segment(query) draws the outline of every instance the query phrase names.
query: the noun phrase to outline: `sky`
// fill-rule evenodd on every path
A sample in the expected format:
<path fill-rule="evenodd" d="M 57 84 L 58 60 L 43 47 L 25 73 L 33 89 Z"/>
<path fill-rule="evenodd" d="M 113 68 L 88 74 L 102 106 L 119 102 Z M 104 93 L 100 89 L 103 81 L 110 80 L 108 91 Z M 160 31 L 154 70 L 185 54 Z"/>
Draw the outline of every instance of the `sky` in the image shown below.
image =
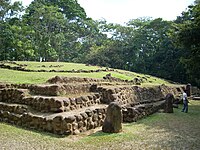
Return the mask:
<path fill-rule="evenodd" d="M 194 3 L 194 0 L 77 0 L 80 5 L 85 9 L 87 16 L 95 20 L 104 19 L 109 23 L 113 23 L 124 24 L 124 23 L 129 21 L 129 20 L 138 18 L 143 17 L 151 17 L 154 19 L 159 17 L 164 19 L 165 20 L 172 20 L 176 19 L 177 16 L 180 16 L 183 11 L 185 11 L 188 6 Z M 25 6 L 29 5 L 30 4 L 32 0 L 21 0 Z M 13 1 L 17 1 L 15 0 L 10 0 Z"/>

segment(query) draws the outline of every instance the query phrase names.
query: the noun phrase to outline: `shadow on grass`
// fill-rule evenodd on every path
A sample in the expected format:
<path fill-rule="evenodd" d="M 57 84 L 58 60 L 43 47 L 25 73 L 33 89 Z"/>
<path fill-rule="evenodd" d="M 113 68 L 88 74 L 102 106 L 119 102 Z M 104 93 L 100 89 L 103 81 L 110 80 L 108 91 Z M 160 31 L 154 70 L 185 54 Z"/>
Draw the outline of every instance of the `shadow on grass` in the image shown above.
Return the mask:
<path fill-rule="evenodd" d="M 195 101 L 191 101 L 189 105 L 189 112 L 185 113 L 181 112 L 182 108 L 180 104 L 178 109 L 174 109 L 174 113 L 169 114 L 161 113 L 156 113 L 137 121 L 133 123 L 127 123 L 123 124 L 123 131 L 119 133 L 105 133 L 100 130 L 88 135 L 85 134 L 79 135 L 78 139 L 85 137 L 90 138 L 85 140 L 91 142 L 96 140 L 94 139 L 98 139 L 101 141 L 108 142 L 109 140 L 113 141 L 117 140 L 118 141 L 126 141 L 127 139 L 138 140 L 138 141 L 149 140 L 151 144 L 155 142 L 160 143 L 165 147 L 168 146 L 177 148 L 176 145 L 178 144 L 182 146 L 177 147 L 179 148 L 196 149 L 200 146 L 199 140 L 200 142 L 200 102 Z M 67 137 L 71 138 L 68 135 L 62 136 L 46 132 L 36 130 L 32 129 L 28 129 L 23 127 L 15 126 L 17 129 L 21 130 L 21 129 L 25 130 L 23 134 L 27 134 L 31 133 L 36 134 L 45 138 L 52 138 L 61 139 Z M 159 131 L 167 133 L 170 133 L 170 137 L 166 137 L 156 138 L 153 132 Z M 137 134 L 133 133 L 134 128 L 141 125 L 142 126 L 137 132 Z M 147 134 L 153 134 L 146 137 L 144 130 Z M 144 139 L 140 137 L 137 138 L 137 136 L 144 136 Z M 142 132 L 140 129 L 144 127 L 145 128 Z M 163 143 L 167 141 L 169 142 L 167 144 L 163 144 Z M 1 122 L 1 123 L 11 125 L 11 124 Z M 162 135 L 156 134 L 162 137 L 163 133 L 160 134 Z M 16 133 L 22 131 L 17 131 Z M 195 148 L 190 148 L 193 146 Z"/>
<path fill-rule="evenodd" d="M 130 123 L 123 123 L 123 131 L 119 133 L 105 133 L 101 131 L 98 131 L 89 135 L 87 141 L 89 143 L 97 139 L 102 142 L 100 145 L 103 144 L 108 145 L 113 142 L 114 144 L 121 143 L 128 143 L 131 145 L 140 145 L 139 147 L 142 149 L 182 149 L 193 149 L 195 150 L 200 149 L 200 142 L 199 144 L 200 138 L 200 102 L 195 101 L 191 101 L 189 105 L 189 109 L 188 113 L 181 112 L 183 105 L 179 105 L 179 108 L 174 108 L 174 113 L 156 113 L 146 117 L 136 122 Z"/>
<path fill-rule="evenodd" d="M 88 136 L 94 137 L 107 136 L 116 136 L 124 132 L 114 133 L 106 133 L 101 130 L 102 131 L 98 131 L 91 134 Z"/>
<path fill-rule="evenodd" d="M 174 113 L 156 113 L 140 120 L 138 122 L 124 125 L 129 128 L 134 127 L 134 125 L 144 125 L 146 130 L 147 134 L 152 134 L 152 135 L 148 137 L 151 137 L 156 139 L 152 139 L 152 144 L 153 142 L 162 144 L 165 146 L 167 145 L 173 149 L 175 148 L 182 149 L 199 149 L 200 147 L 200 142 L 199 144 L 200 138 L 200 101 L 191 101 L 189 104 L 189 108 L 188 113 L 181 112 L 183 107 L 183 105 L 179 105 L 178 109 L 174 108 Z M 154 136 L 158 136 L 162 135 L 164 136 L 159 138 L 161 139 Z M 156 134 L 159 133 L 161 134 Z"/>

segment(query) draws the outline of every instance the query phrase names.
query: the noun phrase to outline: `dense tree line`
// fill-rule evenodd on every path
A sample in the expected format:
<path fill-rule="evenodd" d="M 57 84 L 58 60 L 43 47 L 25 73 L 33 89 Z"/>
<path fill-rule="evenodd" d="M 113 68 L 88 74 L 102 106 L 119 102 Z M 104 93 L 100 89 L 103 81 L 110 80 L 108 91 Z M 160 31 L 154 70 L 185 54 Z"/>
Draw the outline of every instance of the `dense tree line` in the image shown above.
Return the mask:
<path fill-rule="evenodd" d="M 188 7 L 187 11 L 184 12 L 173 21 L 166 21 L 161 18 L 154 19 L 150 18 L 140 18 L 131 20 L 124 25 L 108 23 L 104 20 L 97 21 L 87 17 L 84 9 L 78 4 L 77 0 L 35 0 L 25 9 L 19 1 L 11 4 L 10 0 L 4 0 L 0 2 L 0 60 L 8 60 L 47 61 L 57 61 L 78 62 L 104 66 L 128 70 L 149 74 L 179 82 L 190 83 L 200 86 L 200 37 L 200 2 L 196 0 L 194 5 Z"/>

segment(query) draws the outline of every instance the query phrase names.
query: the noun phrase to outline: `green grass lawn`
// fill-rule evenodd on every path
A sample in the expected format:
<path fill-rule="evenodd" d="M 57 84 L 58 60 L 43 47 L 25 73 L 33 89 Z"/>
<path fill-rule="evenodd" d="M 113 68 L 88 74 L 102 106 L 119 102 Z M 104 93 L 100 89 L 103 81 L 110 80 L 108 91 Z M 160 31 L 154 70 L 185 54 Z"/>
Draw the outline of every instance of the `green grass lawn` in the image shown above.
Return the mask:
<path fill-rule="evenodd" d="M 26 61 L 14 61 L 18 64 L 24 65 L 24 64 L 28 66 L 24 66 L 24 68 L 34 70 L 70 70 L 74 69 L 75 70 L 81 70 L 79 69 L 86 70 L 91 70 L 106 69 L 106 67 L 92 66 L 87 66 L 84 64 L 78 63 L 74 63 L 58 62 L 42 62 Z M 16 66 L 15 64 L 6 63 L 7 65 Z"/>
<path fill-rule="evenodd" d="M 131 80 L 132 78 L 132 77 L 115 72 L 104 72 L 86 73 L 70 73 L 52 72 L 28 72 L 20 71 L 5 69 L 0 68 L 0 82 L 18 83 L 20 84 L 25 83 L 33 84 L 37 83 L 45 83 L 48 79 L 53 77 L 56 76 L 76 77 L 84 77 L 95 78 L 99 78 L 103 79 L 103 75 L 104 76 L 109 73 L 111 73 L 113 77 L 117 77 L 118 78 Z"/>
<path fill-rule="evenodd" d="M 162 79 L 151 76 L 123 70 L 119 70 L 108 72 L 104 72 L 84 73 L 76 73 L 56 72 L 28 72 L 20 71 L 5 69 L 0 68 L 0 82 L 4 82 L 22 84 L 24 83 L 35 84 L 45 83 L 48 79 L 53 77 L 56 76 L 79 77 L 100 78 L 102 79 L 106 74 L 111 73 L 112 76 L 118 78 L 126 80 L 132 80 L 135 78 L 143 78 L 145 82 L 144 85 L 153 85 L 164 84 L 168 84 L 170 83 Z M 20 64 L 26 64 L 25 68 L 27 69 L 36 70 L 84 70 L 91 70 L 106 69 L 105 67 L 91 66 L 87 66 L 84 64 L 73 63 L 57 62 L 32 62 L 20 61 L 15 63 Z M 16 66 L 16 64 L 8 63 L 4 63 L 4 64 L 12 66 Z M 144 77 L 149 80 L 146 81 Z M 61 66 L 59 67 L 54 67 L 56 66 Z M 46 67 L 41 67 L 44 66 Z"/>
<path fill-rule="evenodd" d="M 178 109 L 174 109 L 174 113 L 171 114 L 157 113 L 138 121 L 138 122 L 128 124 L 123 124 L 123 132 L 116 134 L 110 134 L 102 133 L 100 129 L 94 131 L 97 131 L 89 135 L 89 132 L 83 133 L 79 135 L 72 135 L 65 137 L 60 137 L 52 134 L 42 133 L 36 131 L 32 131 L 23 129 L 2 123 L 0 123 L 0 149 L 11 150 L 26 150 L 33 149 L 42 150 L 46 149 L 51 150 L 57 149 L 56 150 L 64 149 L 71 150 L 82 150 L 86 149 L 91 150 L 97 150 L 106 149 L 113 150 L 148 149 L 170 149 L 174 150 L 181 149 L 196 150 L 200 149 L 200 101 L 190 101 L 189 106 L 189 113 L 182 113 L 181 111 L 182 105 L 180 105 Z"/>

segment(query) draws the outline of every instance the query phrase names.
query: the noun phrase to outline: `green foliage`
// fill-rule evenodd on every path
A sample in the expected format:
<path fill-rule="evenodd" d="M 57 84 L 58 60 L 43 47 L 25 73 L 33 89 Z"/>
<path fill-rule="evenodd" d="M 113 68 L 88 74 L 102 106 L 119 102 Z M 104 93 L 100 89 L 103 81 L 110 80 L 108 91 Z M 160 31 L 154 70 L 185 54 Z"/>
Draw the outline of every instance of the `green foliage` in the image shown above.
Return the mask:
<path fill-rule="evenodd" d="M 65 14 L 66 17 L 70 20 L 79 20 L 76 18 L 84 18 L 82 19 L 86 18 L 86 14 L 85 11 L 80 5 L 77 1 L 78 0 L 46 0 L 45 2 L 49 5 L 58 6 L 61 13 L 64 14 Z"/>
<path fill-rule="evenodd" d="M 199 63 L 200 58 L 199 49 L 200 24 L 199 17 L 199 1 L 195 1 L 194 6 L 189 6 L 187 11 L 184 12 L 173 21 L 166 21 L 161 18 L 154 19 L 150 18 L 140 18 L 131 20 L 124 25 L 109 23 L 104 20 L 96 21 L 87 17 L 84 9 L 78 4 L 77 0 L 34 0 L 25 10 L 22 6 L 20 2 L 10 3 L 10 0 L 1 1 L 0 22 L 0 52 L 0 60 L 33 61 L 52 61 L 73 62 L 84 63 L 134 71 L 153 75 L 171 80 L 185 83 L 190 82 L 196 85 L 200 85 L 199 72 Z"/>
<path fill-rule="evenodd" d="M 183 66 L 179 63 L 179 59 L 182 53 L 179 49 L 175 47 L 174 42 L 174 37 L 172 36 L 173 30 L 173 22 L 165 21 L 160 18 L 152 20 L 151 18 L 139 18 L 131 21 L 127 23 L 127 26 L 124 26 L 112 24 L 108 24 L 104 25 L 104 30 L 108 32 L 112 33 L 112 37 L 106 42 L 104 46 L 95 47 L 90 51 L 89 56 L 88 62 L 116 68 L 124 69 L 134 71 L 150 74 L 169 79 L 177 81 L 184 81 L 185 77 Z"/>
<path fill-rule="evenodd" d="M 183 48 L 186 54 L 182 57 L 181 62 L 184 64 L 187 71 L 188 72 L 186 72 L 189 78 L 189 81 L 193 83 L 193 84 L 197 84 L 199 87 L 200 85 L 200 41 L 200 4 L 197 0 L 196 5 L 192 6 L 190 6 L 188 11 L 187 12 L 182 14 L 182 18 L 186 18 L 187 15 L 187 19 L 183 20 L 181 24 L 178 24 L 178 42 Z"/>
<path fill-rule="evenodd" d="M 14 40 L 16 39 L 15 35 L 15 31 L 12 30 L 12 25 L 18 22 L 19 18 L 20 18 L 19 13 L 21 13 L 23 10 L 23 8 L 20 2 L 16 2 L 12 4 L 11 4 L 10 0 L 6 0 L 4 1 L 0 1 L 0 38 L 0 60 L 5 60 L 9 59 L 12 60 L 13 58 L 13 49 L 14 49 L 16 45 L 15 46 Z"/>

